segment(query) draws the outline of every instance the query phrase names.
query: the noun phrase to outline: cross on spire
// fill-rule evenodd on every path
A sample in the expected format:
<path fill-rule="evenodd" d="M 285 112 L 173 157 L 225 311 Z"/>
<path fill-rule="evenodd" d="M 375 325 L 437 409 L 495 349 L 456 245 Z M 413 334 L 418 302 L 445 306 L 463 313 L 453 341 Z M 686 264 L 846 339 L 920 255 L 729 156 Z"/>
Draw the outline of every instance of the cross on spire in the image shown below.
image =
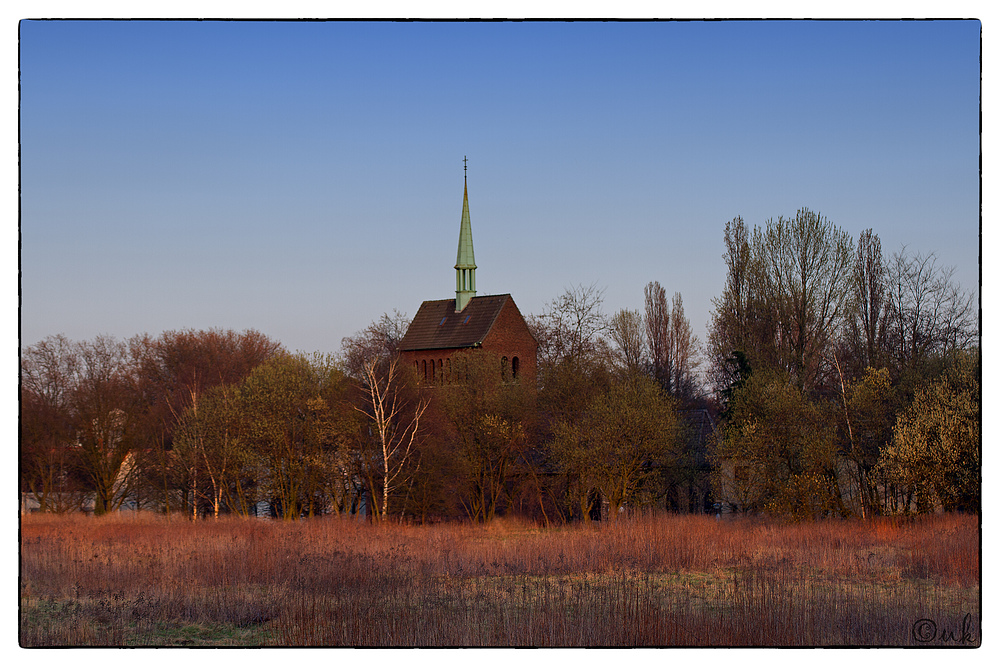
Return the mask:
<path fill-rule="evenodd" d="M 467 181 L 467 157 L 466 155 L 463 159 L 464 167 L 463 165 L 464 174 Z"/>

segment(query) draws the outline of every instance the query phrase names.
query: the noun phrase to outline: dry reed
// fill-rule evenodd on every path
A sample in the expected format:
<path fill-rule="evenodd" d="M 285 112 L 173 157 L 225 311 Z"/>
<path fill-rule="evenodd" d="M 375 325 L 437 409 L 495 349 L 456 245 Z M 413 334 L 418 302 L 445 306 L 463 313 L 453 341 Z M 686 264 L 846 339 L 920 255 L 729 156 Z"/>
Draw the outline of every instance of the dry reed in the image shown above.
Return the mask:
<path fill-rule="evenodd" d="M 979 645 L 979 526 L 975 517 L 947 515 L 905 520 L 837 521 L 790 525 L 751 519 L 720 521 L 704 516 L 651 515 L 607 523 L 545 529 L 510 519 L 488 525 L 372 525 L 332 517 L 288 523 L 253 519 L 192 522 L 147 514 L 100 517 L 31 515 L 21 521 L 20 641 L 22 646 L 228 645 L 277 646 L 606 646 Z"/>

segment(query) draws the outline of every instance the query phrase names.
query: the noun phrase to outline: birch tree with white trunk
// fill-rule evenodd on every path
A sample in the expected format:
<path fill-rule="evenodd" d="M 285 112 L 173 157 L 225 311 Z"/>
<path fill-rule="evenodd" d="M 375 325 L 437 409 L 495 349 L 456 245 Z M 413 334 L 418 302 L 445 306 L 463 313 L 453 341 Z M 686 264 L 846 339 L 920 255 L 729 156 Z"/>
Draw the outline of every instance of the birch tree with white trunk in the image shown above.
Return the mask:
<path fill-rule="evenodd" d="M 370 428 L 376 444 L 382 479 L 382 497 L 380 503 L 372 490 L 375 513 L 382 521 L 389 516 L 389 498 L 404 480 L 403 473 L 418 441 L 421 419 L 428 406 L 427 399 L 418 399 L 415 405 L 402 393 L 403 383 L 397 358 L 393 358 L 381 369 L 378 360 L 367 361 L 364 366 L 364 404 L 356 409 L 364 414 L 370 421 Z"/>

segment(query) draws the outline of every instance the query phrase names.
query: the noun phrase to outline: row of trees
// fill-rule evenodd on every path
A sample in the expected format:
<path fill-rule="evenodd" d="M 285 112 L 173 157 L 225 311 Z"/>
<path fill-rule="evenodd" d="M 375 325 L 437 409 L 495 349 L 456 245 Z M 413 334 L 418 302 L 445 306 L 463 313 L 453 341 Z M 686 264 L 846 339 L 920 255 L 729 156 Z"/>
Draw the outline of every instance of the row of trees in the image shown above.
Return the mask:
<path fill-rule="evenodd" d="M 92 504 L 96 514 L 115 510 L 126 504 L 194 515 L 255 514 L 262 500 L 277 515 L 290 519 L 327 513 L 365 513 L 379 518 L 461 516 L 481 522 L 511 511 L 555 522 L 598 515 L 603 498 L 613 513 L 630 504 L 677 503 L 678 465 L 687 460 L 678 400 L 663 388 L 690 370 L 656 378 L 657 368 L 644 353 L 628 363 L 609 343 L 599 290 L 575 286 L 530 322 L 540 340 L 558 342 L 544 349 L 540 386 L 529 386 L 502 377 L 499 360 L 479 351 L 453 358 L 466 382 L 447 388 L 421 386 L 397 363 L 396 346 L 408 326 L 404 315 L 386 315 L 343 343 L 339 356 L 290 354 L 258 332 L 184 331 L 120 341 L 107 337 L 76 343 L 56 335 L 25 349 L 22 355 L 21 487 L 46 511 L 67 511 Z M 675 323 L 684 317 L 678 295 L 672 313 Z"/>
<path fill-rule="evenodd" d="M 129 494 L 138 493 L 141 500 L 160 494 L 160 499 L 169 512 L 175 488 L 192 489 L 186 477 L 196 472 L 193 468 L 175 464 L 174 437 L 189 411 L 193 413 L 213 386 L 234 384 L 281 351 L 279 344 L 254 331 L 241 333 L 214 331 L 167 332 L 155 339 L 144 335 L 123 342 L 104 335 L 91 341 L 73 342 L 60 335 L 50 337 L 23 350 L 21 361 L 20 482 L 23 491 L 32 493 L 44 510 L 61 510 L 80 506 L 88 496 L 98 514 L 118 509 Z"/>
<path fill-rule="evenodd" d="M 717 491 L 740 509 L 806 516 L 854 513 L 864 515 L 935 509 L 977 511 L 979 503 L 979 379 L 978 324 L 973 297 L 952 280 L 952 270 L 938 266 L 935 257 L 909 253 L 905 248 L 885 260 L 878 235 L 867 229 L 854 243 L 848 234 L 817 213 L 804 209 L 789 219 L 779 217 L 751 230 L 739 217 L 725 227 L 727 280 L 723 294 L 715 300 L 707 348 L 709 381 L 719 396 L 722 422 L 714 453 Z"/>
<path fill-rule="evenodd" d="M 802 517 L 979 508 L 979 384 L 978 329 L 972 299 L 932 257 L 901 252 L 885 260 L 876 234 L 867 230 L 856 242 L 821 216 L 804 209 L 792 219 L 778 218 L 751 230 L 738 217 L 725 227 L 727 281 L 715 304 L 705 347 L 693 335 L 679 292 L 670 299 L 657 281 L 645 286 L 645 309 L 603 313 L 603 292 L 595 286 L 572 286 L 527 321 L 539 344 L 539 379 L 534 387 L 502 377 L 499 360 L 478 350 L 452 359 L 463 368 L 463 385 L 424 387 L 397 363 L 396 348 L 409 323 L 404 314 L 385 315 L 342 343 L 338 356 L 290 354 L 260 332 L 184 331 L 120 341 L 104 336 L 80 343 L 53 336 L 22 351 L 20 482 L 44 511 L 68 511 L 92 503 L 95 513 L 114 511 L 124 503 L 194 516 L 257 512 L 260 502 L 285 519 L 329 513 L 364 513 L 374 517 L 462 517 L 481 522 L 510 512 L 552 522 L 583 520 L 643 505 L 686 511 L 711 511 L 716 500 L 740 510 Z"/>
<path fill-rule="evenodd" d="M 636 354 L 637 364 L 627 360 L 609 339 L 610 319 L 602 312 L 603 293 L 594 286 L 574 286 L 548 304 L 542 313 L 527 320 L 539 345 L 539 375 L 536 387 L 503 378 L 500 360 L 478 350 L 453 357 L 465 382 L 443 388 L 422 389 L 397 374 L 394 382 L 407 395 L 406 425 L 419 415 L 421 432 L 400 477 L 410 481 L 396 493 L 399 511 L 421 517 L 434 515 L 463 516 L 476 521 L 488 521 L 500 514 L 517 513 L 553 523 L 617 513 L 628 506 L 653 505 L 692 508 L 692 504 L 683 492 L 691 489 L 692 445 L 683 415 L 683 403 L 657 380 L 646 352 Z M 393 368 L 394 347 L 405 330 L 398 314 L 383 317 L 355 336 L 344 340 L 341 359 L 368 359 L 366 387 L 374 384 L 371 373 Z M 678 294 L 673 314 L 691 349 L 695 346 Z M 707 499 L 708 479 L 702 470 L 702 494 L 694 505 L 702 509 Z M 677 376 L 692 375 L 693 352 Z M 387 382 L 391 374 L 381 371 Z"/>

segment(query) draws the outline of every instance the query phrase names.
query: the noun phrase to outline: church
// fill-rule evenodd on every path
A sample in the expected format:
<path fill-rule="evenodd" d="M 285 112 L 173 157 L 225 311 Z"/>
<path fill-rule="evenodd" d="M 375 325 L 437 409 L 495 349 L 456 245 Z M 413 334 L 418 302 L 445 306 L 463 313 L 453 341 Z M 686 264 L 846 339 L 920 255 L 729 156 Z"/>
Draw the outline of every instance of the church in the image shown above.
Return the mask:
<path fill-rule="evenodd" d="M 465 350 L 483 350 L 498 359 L 498 371 L 505 380 L 525 383 L 532 388 L 535 384 L 537 373 L 537 343 L 510 294 L 476 296 L 476 266 L 474 256 L 466 171 L 465 184 L 456 266 L 456 288 L 455 299 L 423 301 L 398 347 L 402 362 L 412 364 L 421 383 L 443 385 L 459 381 L 458 369 L 452 369 L 452 356 Z"/>

